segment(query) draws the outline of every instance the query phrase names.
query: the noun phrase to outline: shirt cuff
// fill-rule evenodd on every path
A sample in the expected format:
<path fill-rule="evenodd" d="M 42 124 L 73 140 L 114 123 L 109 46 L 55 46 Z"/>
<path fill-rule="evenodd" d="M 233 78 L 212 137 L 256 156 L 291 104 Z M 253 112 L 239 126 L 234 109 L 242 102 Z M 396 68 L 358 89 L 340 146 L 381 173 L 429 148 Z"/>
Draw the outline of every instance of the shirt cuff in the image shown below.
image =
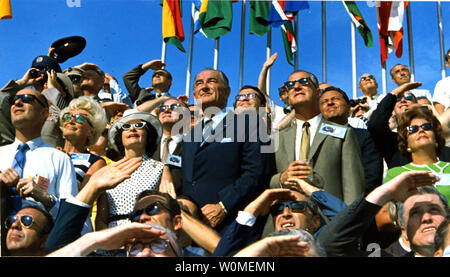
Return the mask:
<path fill-rule="evenodd" d="M 239 211 L 236 219 L 237 223 L 251 227 L 255 224 L 256 220 L 256 218 L 253 214 L 243 211 Z"/>
<path fill-rule="evenodd" d="M 82 207 L 91 208 L 91 206 L 85 203 L 84 203 L 73 197 L 68 197 L 67 199 L 66 197 L 66 202 L 68 202 L 74 205 L 80 206 Z"/>

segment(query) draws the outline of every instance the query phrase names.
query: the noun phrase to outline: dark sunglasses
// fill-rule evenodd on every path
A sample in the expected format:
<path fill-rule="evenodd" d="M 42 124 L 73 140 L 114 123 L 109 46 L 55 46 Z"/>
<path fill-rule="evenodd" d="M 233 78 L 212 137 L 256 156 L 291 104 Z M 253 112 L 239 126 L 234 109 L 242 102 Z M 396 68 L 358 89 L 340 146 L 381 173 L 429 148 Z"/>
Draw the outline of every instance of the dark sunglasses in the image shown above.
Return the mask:
<path fill-rule="evenodd" d="M 415 133 L 418 131 L 419 131 L 419 127 L 423 129 L 422 130 L 426 131 L 434 129 L 431 123 L 425 123 L 419 126 L 417 125 L 408 126 L 407 129 L 407 130 L 410 134 Z"/>
<path fill-rule="evenodd" d="M 89 120 L 86 116 L 81 114 L 77 114 L 65 113 L 62 117 L 62 121 L 64 122 L 68 122 L 73 118 L 75 118 L 75 122 L 82 125 L 83 124 L 87 121 L 90 126 L 92 127 L 92 125 Z"/>
<path fill-rule="evenodd" d="M 310 77 L 306 77 L 297 80 L 289 81 L 285 82 L 284 84 L 287 90 L 289 90 L 293 88 L 298 81 L 301 85 L 307 85 L 311 83 L 311 79 Z"/>
<path fill-rule="evenodd" d="M 285 207 L 289 207 L 289 209 L 293 212 L 300 213 L 304 213 L 308 207 L 308 203 L 305 201 L 288 201 L 284 202 L 278 202 L 273 205 L 270 207 L 270 211 L 273 216 L 275 216 L 283 212 L 285 208 Z"/>
<path fill-rule="evenodd" d="M 146 123 L 147 122 L 137 122 L 135 123 L 127 123 L 123 124 L 121 128 L 124 130 L 128 130 L 132 128 L 133 126 L 136 129 L 141 129 L 145 127 Z"/>
<path fill-rule="evenodd" d="M 236 101 L 241 101 L 245 99 L 252 99 L 257 97 L 257 94 L 255 93 L 247 93 L 249 94 L 244 94 L 236 95 L 235 97 Z"/>
<path fill-rule="evenodd" d="M 164 112 L 168 110 L 169 108 L 172 111 L 176 110 L 176 109 L 181 106 L 178 104 L 172 104 L 170 105 L 161 105 L 159 108 L 160 112 Z"/>
<path fill-rule="evenodd" d="M 128 246 L 127 249 L 127 255 L 130 256 L 136 256 L 142 252 L 145 247 L 149 247 L 152 252 L 157 254 L 162 253 L 168 249 L 169 247 L 172 248 L 173 252 L 176 253 L 176 252 L 171 245 L 169 240 L 162 239 L 158 239 L 148 243 L 146 243 L 138 242 Z"/>
<path fill-rule="evenodd" d="M 19 98 L 24 103 L 26 103 L 31 104 L 35 99 L 41 106 L 46 107 L 48 107 L 38 99 L 35 95 L 31 94 L 22 94 L 20 95 L 15 95 L 15 96 L 10 98 L 9 100 L 10 102 L 8 103 L 12 106 Z"/>
<path fill-rule="evenodd" d="M 365 81 L 371 79 L 375 79 L 373 75 L 367 75 L 369 76 L 364 76 L 360 78 L 360 81 Z"/>
<path fill-rule="evenodd" d="M 399 102 L 403 99 L 405 99 L 407 101 L 414 101 L 415 98 L 413 94 L 407 94 L 402 97 L 397 97 L 397 102 Z"/>
<path fill-rule="evenodd" d="M 31 227 L 34 222 L 34 220 L 32 216 L 28 215 L 22 215 L 20 218 L 16 215 L 12 215 L 14 216 L 8 216 L 6 219 L 4 224 L 5 228 L 6 229 L 7 229 L 11 228 L 12 224 L 18 221 L 18 220 L 22 227 L 27 228 L 31 228 Z"/>
<path fill-rule="evenodd" d="M 144 213 L 150 216 L 156 215 L 162 211 L 160 210 L 164 208 L 170 211 L 169 209 L 165 207 L 159 202 L 155 202 L 155 203 L 150 204 L 147 206 L 145 208 L 133 211 L 127 214 L 121 215 L 114 215 L 108 218 L 108 222 L 119 220 L 128 219 L 133 222 L 139 222 L 140 218 L 140 216 Z"/>
<path fill-rule="evenodd" d="M 69 77 L 72 83 L 76 83 L 80 81 L 81 79 L 81 75 L 73 74 L 68 74 L 67 76 Z"/>

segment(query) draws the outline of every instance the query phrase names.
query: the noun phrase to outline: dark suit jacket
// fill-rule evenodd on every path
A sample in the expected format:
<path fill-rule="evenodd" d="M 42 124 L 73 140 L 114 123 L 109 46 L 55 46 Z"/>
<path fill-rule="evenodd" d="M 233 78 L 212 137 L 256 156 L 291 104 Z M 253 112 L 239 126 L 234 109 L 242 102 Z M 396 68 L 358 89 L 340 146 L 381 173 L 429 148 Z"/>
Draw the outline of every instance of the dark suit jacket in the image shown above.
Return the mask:
<path fill-rule="evenodd" d="M 365 192 L 367 194 L 377 187 L 382 184 L 383 178 L 383 159 L 380 153 L 376 147 L 374 142 L 370 134 L 367 130 L 358 128 L 353 128 L 354 131 L 361 150 L 362 163 L 364 168 L 365 181 L 366 185 Z"/>
<path fill-rule="evenodd" d="M 88 217 L 90 212 L 90 208 L 78 206 L 66 201 L 65 199 L 62 199 L 60 205 L 53 229 L 50 233 L 46 243 L 45 248 L 48 253 L 55 251 L 78 239 L 81 235 L 82 230 L 85 222 Z"/>
<path fill-rule="evenodd" d="M 207 204 L 217 204 L 221 200 L 228 212 L 225 219 L 215 228 L 219 233 L 227 227 L 236 218 L 237 212 L 253 200 L 268 187 L 268 181 L 273 171 L 273 153 L 261 153 L 263 143 L 260 138 L 256 128 L 251 128 L 248 115 L 238 115 L 228 112 L 228 114 L 216 128 L 211 143 L 207 142 L 201 147 L 202 124 L 197 125 L 183 138 L 182 165 L 182 188 L 183 194 L 190 196 L 202 207 Z"/>
<path fill-rule="evenodd" d="M 175 188 L 177 195 L 181 194 L 182 192 L 182 175 L 181 168 L 173 165 L 169 165 L 170 171 L 171 174 L 174 182 Z M 156 160 L 157 161 L 161 161 L 161 145 L 162 144 L 158 143 L 157 147 L 152 157 L 152 159 Z M 181 156 L 182 150 L 182 142 L 178 143 L 173 153 L 172 154 L 174 155 Z"/>
<path fill-rule="evenodd" d="M 140 64 L 123 75 L 122 79 L 127 90 L 133 103 L 137 100 L 139 100 L 149 93 L 145 88 L 141 88 L 139 85 L 139 81 L 141 77 L 146 71 L 142 70 L 142 68 Z"/>
<path fill-rule="evenodd" d="M 377 148 L 380 152 L 386 163 L 389 168 L 405 165 L 411 162 L 411 158 L 405 156 L 398 150 L 398 144 L 397 133 L 390 130 L 389 125 L 389 119 L 396 103 L 396 96 L 390 93 L 388 93 L 380 102 L 377 107 L 373 112 L 367 125 L 373 139 Z M 450 162 L 450 147 L 444 147 L 443 152 L 439 155 L 439 159 L 443 161 Z"/>

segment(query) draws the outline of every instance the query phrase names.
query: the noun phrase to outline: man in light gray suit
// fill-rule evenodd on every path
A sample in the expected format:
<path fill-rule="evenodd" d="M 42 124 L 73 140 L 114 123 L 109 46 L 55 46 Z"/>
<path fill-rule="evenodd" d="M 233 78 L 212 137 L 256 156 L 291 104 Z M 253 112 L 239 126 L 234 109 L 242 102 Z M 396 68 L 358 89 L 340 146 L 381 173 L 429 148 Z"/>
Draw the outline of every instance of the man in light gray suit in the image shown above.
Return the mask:
<path fill-rule="evenodd" d="M 320 91 L 317 79 L 312 73 L 299 70 L 292 73 L 285 85 L 288 90 L 289 103 L 294 107 L 296 120 L 294 125 L 285 129 L 278 134 L 278 147 L 275 155 L 277 174 L 273 175 L 270 184 L 272 188 L 278 188 L 288 184 L 293 185 L 291 178 L 297 178 L 306 179 L 310 176 L 316 176 L 312 180 L 316 185 L 348 204 L 363 195 L 365 187 L 364 171 L 361 159 L 361 155 L 354 131 L 350 128 L 326 120 L 321 116 L 319 107 Z"/>

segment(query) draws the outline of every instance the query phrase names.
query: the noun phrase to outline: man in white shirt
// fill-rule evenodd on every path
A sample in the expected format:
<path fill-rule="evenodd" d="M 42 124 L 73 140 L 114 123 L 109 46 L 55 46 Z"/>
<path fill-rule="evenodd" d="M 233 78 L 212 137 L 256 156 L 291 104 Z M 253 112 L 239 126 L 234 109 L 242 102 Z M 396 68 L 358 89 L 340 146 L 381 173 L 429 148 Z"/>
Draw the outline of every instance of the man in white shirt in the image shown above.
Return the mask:
<path fill-rule="evenodd" d="M 447 110 L 450 104 L 450 77 L 447 77 L 438 81 L 436 84 L 433 95 L 433 104 L 439 114 L 441 114 L 446 110 Z M 450 50 L 448 50 L 446 55 L 445 57 L 446 63 L 446 67 L 450 67 Z"/>
<path fill-rule="evenodd" d="M 78 191 L 74 167 L 69 156 L 43 142 L 41 135 L 41 129 L 48 115 L 48 104 L 46 98 L 38 92 L 32 89 L 22 89 L 11 100 L 11 121 L 15 128 L 15 138 L 14 143 L 0 147 L 0 171 L 0 184 L 8 186 L 7 215 L 14 215 L 21 207 L 23 203 L 39 205 L 55 216 L 58 210 L 60 200 L 72 195 L 76 195 Z"/>

